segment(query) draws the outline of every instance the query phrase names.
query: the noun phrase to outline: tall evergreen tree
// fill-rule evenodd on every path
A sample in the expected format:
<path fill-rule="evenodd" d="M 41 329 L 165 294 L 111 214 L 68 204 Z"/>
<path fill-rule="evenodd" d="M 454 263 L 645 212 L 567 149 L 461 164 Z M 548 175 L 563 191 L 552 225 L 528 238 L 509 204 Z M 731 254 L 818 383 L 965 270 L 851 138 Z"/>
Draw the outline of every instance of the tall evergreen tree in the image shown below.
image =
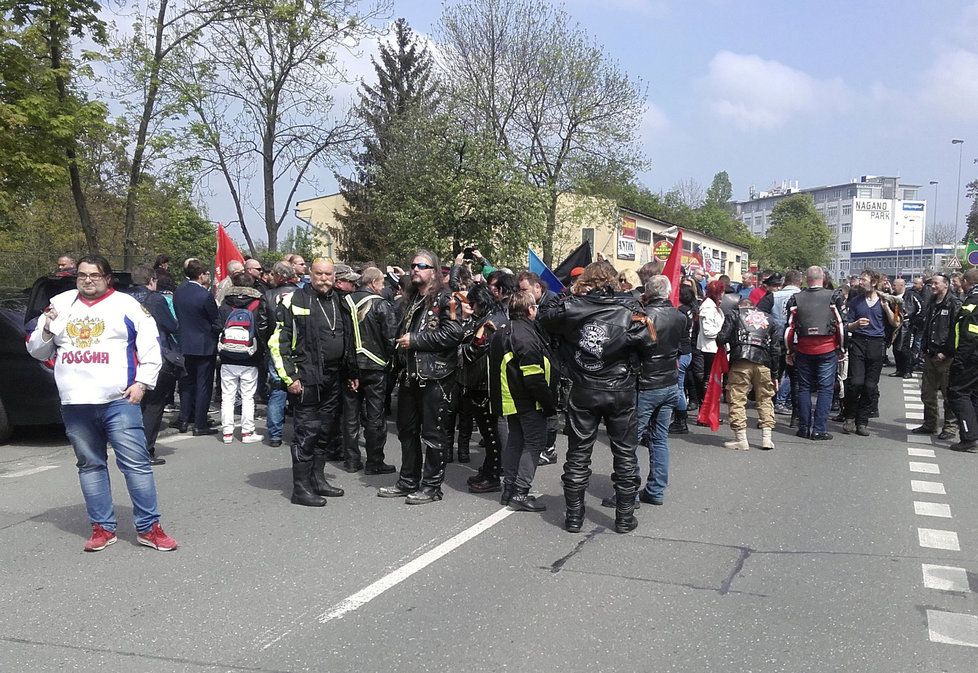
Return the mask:
<path fill-rule="evenodd" d="M 398 127 L 435 112 L 439 103 L 432 58 L 426 46 L 419 41 L 403 18 L 395 21 L 393 42 L 381 45 L 378 59 L 371 59 L 378 80 L 375 85 L 362 84 L 357 112 L 369 128 L 363 149 L 353 154 L 354 177 L 337 176 L 340 191 L 346 200 L 346 209 L 336 214 L 341 225 L 333 233 L 337 236 L 339 253 L 344 259 L 362 261 L 384 259 L 389 252 L 390 222 L 374 214 L 375 177 L 381 172 L 385 162 L 396 149 L 393 144 L 402 142 L 404 135 L 396 132 Z"/>

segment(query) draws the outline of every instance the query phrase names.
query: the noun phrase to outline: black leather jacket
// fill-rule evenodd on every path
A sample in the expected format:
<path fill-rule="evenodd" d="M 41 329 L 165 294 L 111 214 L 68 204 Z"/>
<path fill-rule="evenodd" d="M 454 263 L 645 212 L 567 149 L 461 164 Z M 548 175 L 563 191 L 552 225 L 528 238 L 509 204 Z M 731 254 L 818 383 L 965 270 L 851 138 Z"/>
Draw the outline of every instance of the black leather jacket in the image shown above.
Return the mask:
<path fill-rule="evenodd" d="M 586 389 L 607 391 L 635 388 L 640 362 L 654 353 L 656 340 L 654 327 L 637 302 L 630 295 L 618 295 L 606 288 L 592 290 L 586 294 L 566 296 L 540 307 L 537 319 L 546 331 L 559 337 L 559 351 L 565 374 L 572 380 L 576 390 Z"/>
<path fill-rule="evenodd" d="M 358 290 L 345 296 L 343 300 L 344 307 L 350 314 L 354 329 L 354 346 L 358 365 L 361 370 L 383 371 L 387 369 L 394 354 L 394 339 L 397 329 L 397 320 L 392 305 L 381 295 L 365 290 Z"/>
<path fill-rule="evenodd" d="M 677 363 L 682 340 L 688 336 L 687 316 L 672 306 L 668 299 L 656 299 L 645 305 L 645 311 L 654 324 L 657 339 L 657 343 L 652 355 L 642 360 L 638 384 L 639 390 L 655 390 L 678 385 Z"/>
<path fill-rule="evenodd" d="M 491 321 L 497 330 L 504 329 L 509 323 L 508 315 L 502 309 L 470 321 L 464 326 L 464 334 L 459 352 L 459 358 L 460 370 L 458 376 L 458 383 L 466 389 L 481 390 L 489 390 L 488 357 L 490 339 L 493 331 L 485 330 L 481 338 L 475 338 L 480 327 Z"/>
<path fill-rule="evenodd" d="M 956 322 L 962 303 L 949 289 L 944 299 L 940 303 L 935 296 L 929 304 L 924 330 L 922 351 L 928 356 L 932 357 L 941 353 L 950 358 L 954 352 L 954 335 L 953 328 Z"/>
<path fill-rule="evenodd" d="M 446 287 L 433 296 L 425 297 L 404 298 L 402 305 L 403 315 L 398 328 L 398 336 L 410 333 L 410 349 L 397 349 L 401 374 L 410 378 L 439 380 L 451 375 L 456 371 L 458 364 L 457 350 L 463 335 L 460 306 Z"/>
<path fill-rule="evenodd" d="M 972 367 L 978 366 L 978 287 L 973 287 L 963 300 L 963 304 L 959 312 L 954 337 L 956 345 L 954 359 L 954 365 Z"/>
<path fill-rule="evenodd" d="M 768 313 L 763 312 L 752 306 L 746 306 L 726 315 L 723 327 L 717 338 L 718 343 L 728 344 L 731 348 L 729 358 L 730 363 L 740 360 L 746 360 L 769 368 L 774 375 L 780 354 L 780 340 L 777 326 Z"/>

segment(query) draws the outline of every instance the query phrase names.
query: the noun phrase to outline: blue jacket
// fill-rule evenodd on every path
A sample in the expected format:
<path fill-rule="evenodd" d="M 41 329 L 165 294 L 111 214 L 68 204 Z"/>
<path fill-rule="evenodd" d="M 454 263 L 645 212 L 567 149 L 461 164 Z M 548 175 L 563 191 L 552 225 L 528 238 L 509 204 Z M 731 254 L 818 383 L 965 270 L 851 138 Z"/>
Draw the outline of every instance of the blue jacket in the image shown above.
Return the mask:
<path fill-rule="evenodd" d="M 210 292 L 199 284 L 191 281 L 186 281 L 178 287 L 174 295 L 174 305 L 179 323 L 181 352 L 185 355 L 200 356 L 211 356 L 216 354 L 216 342 L 222 328 L 216 303 Z"/>

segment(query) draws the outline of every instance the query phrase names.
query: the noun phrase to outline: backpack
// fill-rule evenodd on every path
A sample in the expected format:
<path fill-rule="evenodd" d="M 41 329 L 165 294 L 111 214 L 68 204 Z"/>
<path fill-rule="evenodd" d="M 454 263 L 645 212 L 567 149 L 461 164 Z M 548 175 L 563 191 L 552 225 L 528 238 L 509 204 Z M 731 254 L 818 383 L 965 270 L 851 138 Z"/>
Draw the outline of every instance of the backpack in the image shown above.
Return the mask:
<path fill-rule="evenodd" d="M 260 301 L 256 299 L 244 308 L 236 308 L 231 311 L 227 318 L 218 343 L 218 351 L 224 353 L 245 355 L 250 356 L 256 354 L 258 347 L 258 342 L 253 311 L 257 308 Z"/>

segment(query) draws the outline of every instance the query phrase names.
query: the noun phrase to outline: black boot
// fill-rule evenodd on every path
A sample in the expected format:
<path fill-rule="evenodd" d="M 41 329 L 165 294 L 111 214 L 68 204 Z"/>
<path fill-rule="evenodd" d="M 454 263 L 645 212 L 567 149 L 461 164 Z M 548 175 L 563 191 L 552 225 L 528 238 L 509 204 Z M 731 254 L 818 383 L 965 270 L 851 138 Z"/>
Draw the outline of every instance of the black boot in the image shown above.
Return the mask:
<path fill-rule="evenodd" d="M 635 503 L 635 497 L 634 493 L 624 494 L 619 491 L 616 495 L 617 499 L 616 506 L 615 529 L 616 533 L 626 533 L 630 532 L 636 528 L 638 524 L 637 520 L 634 515 Z"/>
<path fill-rule="evenodd" d="M 312 476 L 313 464 L 310 462 L 297 462 L 293 464 L 293 492 L 290 500 L 294 504 L 312 507 L 321 507 L 326 505 L 326 499 L 316 494 L 312 482 Z"/>
<path fill-rule="evenodd" d="M 500 504 L 504 506 L 509 505 L 515 489 L 515 484 L 506 482 L 504 481 L 502 485 L 502 491 L 500 499 Z"/>
<path fill-rule="evenodd" d="M 469 463 L 471 459 L 470 456 L 469 446 L 464 447 L 464 448 L 460 446 L 458 449 L 458 453 L 457 455 L 459 463 Z"/>
<path fill-rule="evenodd" d="M 312 464 L 312 484 L 314 492 L 319 495 L 329 497 L 340 497 L 344 495 L 343 489 L 331 486 L 326 479 L 324 473 L 324 469 L 326 461 L 326 456 L 322 454 L 316 454 Z"/>
<path fill-rule="evenodd" d="M 584 490 L 569 490 L 565 486 L 564 493 L 566 507 L 565 522 L 565 529 L 569 532 L 576 533 L 580 532 L 583 524 L 584 512 Z"/>
<path fill-rule="evenodd" d="M 445 454 L 445 463 L 454 463 L 454 448 L 450 447 Z"/>
<path fill-rule="evenodd" d="M 671 434 L 689 434 L 688 423 L 688 411 L 675 411 L 673 415 L 673 419 L 668 431 Z"/>
<path fill-rule="evenodd" d="M 546 511 L 546 505 L 541 504 L 532 496 L 528 495 L 529 489 L 525 488 L 515 487 L 514 491 L 508 503 L 511 508 L 517 511 L 538 512 Z"/>

